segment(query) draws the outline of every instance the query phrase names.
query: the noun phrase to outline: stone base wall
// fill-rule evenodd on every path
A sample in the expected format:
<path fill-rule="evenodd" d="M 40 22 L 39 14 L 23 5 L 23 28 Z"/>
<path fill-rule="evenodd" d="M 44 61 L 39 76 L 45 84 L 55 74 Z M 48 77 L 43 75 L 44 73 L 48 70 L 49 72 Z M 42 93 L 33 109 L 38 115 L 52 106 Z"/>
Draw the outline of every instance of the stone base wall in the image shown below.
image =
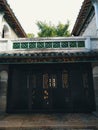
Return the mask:
<path fill-rule="evenodd" d="M 6 112 L 7 102 L 7 93 L 8 79 L 8 66 L 4 65 L 0 65 L 0 112 Z"/>
<path fill-rule="evenodd" d="M 94 78 L 94 84 L 95 96 L 96 106 L 96 110 L 98 113 L 98 77 L 94 77 L 93 80 Z"/>
<path fill-rule="evenodd" d="M 96 62 L 97 63 L 93 63 L 92 65 L 93 79 L 94 87 L 95 95 L 96 109 L 97 114 L 98 112 L 98 63 Z"/>
<path fill-rule="evenodd" d="M 1 80 L 0 85 L 0 110 L 2 111 L 6 111 L 7 97 L 7 82 L 5 81 L 2 82 Z"/>

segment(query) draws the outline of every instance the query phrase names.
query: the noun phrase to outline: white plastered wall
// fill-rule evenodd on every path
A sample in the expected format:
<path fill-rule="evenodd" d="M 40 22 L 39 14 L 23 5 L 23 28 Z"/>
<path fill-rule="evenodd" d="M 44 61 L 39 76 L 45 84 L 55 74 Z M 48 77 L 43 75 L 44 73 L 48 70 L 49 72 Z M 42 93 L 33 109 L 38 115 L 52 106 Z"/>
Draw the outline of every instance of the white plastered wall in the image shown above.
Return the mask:
<path fill-rule="evenodd" d="M 96 28 L 96 20 L 95 15 L 93 18 L 86 28 L 82 35 L 83 36 L 95 36 L 93 37 L 98 36 L 98 34 Z"/>
<path fill-rule="evenodd" d="M 7 33 L 7 35 L 5 34 L 5 38 L 9 38 L 9 39 L 15 39 L 15 38 L 18 38 L 18 36 L 16 34 L 8 24 L 5 19 L 3 18 L 3 23 L 2 23 L 3 28 L 2 29 L 4 29 L 5 26 L 8 28 L 9 32 Z M 5 33 L 6 33 L 6 32 Z"/>
<path fill-rule="evenodd" d="M 18 37 L 14 31 L 9 25 L 5 19 L 4 18 L 4 13 L 0 12 L 0 38 L 11 39 L 13 39 L 18 38 Z"/>

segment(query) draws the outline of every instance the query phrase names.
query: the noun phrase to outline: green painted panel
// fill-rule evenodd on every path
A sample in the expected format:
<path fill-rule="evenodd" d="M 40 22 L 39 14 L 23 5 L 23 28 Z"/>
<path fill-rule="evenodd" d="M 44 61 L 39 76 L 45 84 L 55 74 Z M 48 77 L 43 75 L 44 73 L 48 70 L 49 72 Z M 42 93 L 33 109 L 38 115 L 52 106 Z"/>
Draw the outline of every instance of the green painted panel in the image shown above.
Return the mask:
<path fill-rule="evenodd" d="M 27 49 L 28 47 L 28 43 L 26 42 L 22 42 L 21 45 L 22 50 L 23 49 Z"/>
<path fill-rule="evenodd" d="M 76 47 L 77 47 L 76 41 L 70 41 L 70 47 L 73 47 L 71 48 Z"/>
<path fill-rule="evenodd" d="M 36 42 L 30 42 L 29 45 L 29 49 L 37 48 L 36 47 Z"/>
<path fill-rule="evenodd" d="M 45 44 L 45 48 L 52 48 L 52 42 L 46 42 Z"/>
<path fill-rule="evenodd" d="M 85 42 L 83 41 L 78 41 L 78 47 L 85 47 Z"/>
<path fill-rule="evenodd" d="M 64 48 L 68 48 L 68 42 L 64 41 L 66 42 L 61 42 L 61 47 Z"/>
<path fill-rule="evenodd" d="M 20 43 L 13 43 L 13 49 L 20 49 Z"/>
<path fill-rule="evenodd" d="M 44 48 L 44 43 L 42 42 L 38 42 L 37 44 L 37 48 Z"/>
<path fill-rule="evenodd" d="M 60 42 L 53 42 L 53 48 L 60 48 Z"/>

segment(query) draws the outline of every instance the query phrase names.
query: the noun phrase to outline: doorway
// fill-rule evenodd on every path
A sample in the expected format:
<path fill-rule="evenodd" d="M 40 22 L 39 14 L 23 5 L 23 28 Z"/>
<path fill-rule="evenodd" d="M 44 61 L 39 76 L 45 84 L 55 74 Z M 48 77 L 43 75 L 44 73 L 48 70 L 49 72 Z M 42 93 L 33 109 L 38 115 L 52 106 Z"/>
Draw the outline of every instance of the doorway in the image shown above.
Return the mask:
<path fill-rule="evenodd" d="M 14 111 L 22 112 L 26 111 L 27 112 L 50 112 L 54 111 L 59 112 L 82 112 L 91 111 L 95 110 L 95 103 L 93 85 L 93 81 L 92 76 L 91 67 L 90 63 L 83 64 L 83 63 L 79 64 L 73 63 L 75 64 L 57 64 L 59 65 L 51 64 L 44 64 L 24 65 L 10 65 L 9 83 L 8 88 L 8 106 L 7 110 L 10 112 L 16 112 Z"/>

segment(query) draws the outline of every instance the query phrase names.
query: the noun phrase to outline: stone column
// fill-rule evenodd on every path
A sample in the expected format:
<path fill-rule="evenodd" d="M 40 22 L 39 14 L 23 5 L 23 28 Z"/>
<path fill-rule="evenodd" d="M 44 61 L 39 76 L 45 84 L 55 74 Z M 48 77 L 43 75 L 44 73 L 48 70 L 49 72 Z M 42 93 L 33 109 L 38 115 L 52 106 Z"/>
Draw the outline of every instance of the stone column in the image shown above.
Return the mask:
<path fill-rule="evenodd" d="M 4 113 L 6 112 L 7 104 L 7 96 L 8 82 L 8 65 L 0 65 L 0 114 L 1 112 Z"/>
<path fill-rule="evenodd" d="M 96 107 L 96 111 L 98 114 L 98 62 L 94 63 L 92 63 L 93 71 L 93 80 L 95 93 L 95 97 Z"/>

